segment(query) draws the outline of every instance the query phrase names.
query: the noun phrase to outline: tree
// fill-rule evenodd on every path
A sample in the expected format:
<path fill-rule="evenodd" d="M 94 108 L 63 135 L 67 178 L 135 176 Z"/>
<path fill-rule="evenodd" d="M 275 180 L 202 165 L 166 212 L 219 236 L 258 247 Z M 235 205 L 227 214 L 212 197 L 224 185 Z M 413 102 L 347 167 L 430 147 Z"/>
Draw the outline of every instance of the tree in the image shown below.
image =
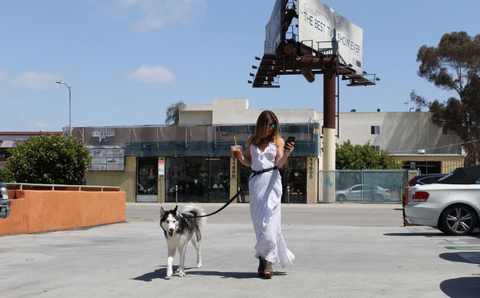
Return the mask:
<path fill-rule="evenodd" d="M 369 141 L 364 146 L 358 145 L 353 145 L 349 140 L 340 145 L 336 144 L 336 170 L 349 170 L 372 169 L 401 169 L 402 165 L 394 159 L 394 157 L 387 151 L 382 149 L 379 153 L 371 146 Z"/>
<path fill-rule="evenodd" d="M 169 105 L 166 112 L 166 118 L 165 123 L 168 125 L 177 125 L 179 121 L 179 107 L 185 103 L 182 101 L 177 102 L 177 103 Z"/>
<path fill-rule="evenodd" d="M 66 138 L 59 134 L 49 136 L 45 135 L 40 132 L 38 136 L 32 137 L 21 143 L 17 143 L 17 147 L 9 149 L 11 155 L 8 159 L 7 169 L 14 174 L 16 182 L 55 184 L 60 184 L 81 185 L 86 171 L 91 168 L 91 164 L 92 158 L 89 154 L 88 149 L 81 140 L 71 137 Z"/>
<path fill-rule="evenodd" d="M 7 169 L 9 168 L 0 168 L 0 182 L 9 183 L 13 183 L 15 182 L 14 175 Z"/>
<path fill-rule="evenodd" d="M 419 50 L 417 56 L 417 62 L 421 63 L 417 75 L 426 79 L 440 89 L 457 92 L 459 98 L 451 97 L 445 102 L 441 102 L 436 99 L 432 102 L 428 102 L 425 98 L 412 91 L 411 98 L 418 106 L 428 107 L 431 114 L 430 121 L 436 125 L 453 131 L 464 142 L 464 146 L 467 151 L 466 165 L 473 165 L 478 163 L 480 156 L 480 148 L 478 144 L 480 137 L 480 80 L 479 76 L 480 64 L 480 34 L 472 38 L 464 31 L 443 35 L 437 47 L 422 46 Z"/>

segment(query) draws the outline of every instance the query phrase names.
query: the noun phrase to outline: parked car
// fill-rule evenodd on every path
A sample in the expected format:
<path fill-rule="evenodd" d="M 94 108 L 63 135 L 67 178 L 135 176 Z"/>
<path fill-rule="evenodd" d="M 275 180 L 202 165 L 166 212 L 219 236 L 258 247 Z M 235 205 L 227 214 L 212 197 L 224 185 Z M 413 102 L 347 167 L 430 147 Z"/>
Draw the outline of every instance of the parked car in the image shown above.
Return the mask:
<path fill-rule="evenodd" d="M 430 226 L 435 227 L 447 234 L 454 235 L 466 235 L 471 234 L 474 229 L 479 226 L 480 202 L 480 166 L 458 168 L 450 174 L 440 179 L 436 183 L 411 186 L 409 190 L 408 204 L 404 208 L 405 214 L 405 218 L 409 224 Z"/>
<path fill-rule="evenodd" d="M 374 202 L 388 201 L 392 199 L 388 189 L 385 189 L 378 186 L 374 186 L 361 184 L 358 184 L 344 190 L 339 190 L 335 192 L 337 202 L 356 201 L 361 201 Z"/>
<path fill-rule="evenodd" d="M 9 216 L 11 207 L 11 202 L 9 199 L 8 194 L 7 187 L 4 183 L 0 182 L 0 218 L 6 218 Z"/>
<path fill-rule="evenodd" d="M 429 184 L 434 183 L 440 179 L 448 175 L 449 174 L 443 174 L 438 173 L 434 174 L 426 174 L 418 175 L 414 177 L 408 182 L 408 186 L 414 186 L 418 184 L 422 185 L 425 184 Z"/>

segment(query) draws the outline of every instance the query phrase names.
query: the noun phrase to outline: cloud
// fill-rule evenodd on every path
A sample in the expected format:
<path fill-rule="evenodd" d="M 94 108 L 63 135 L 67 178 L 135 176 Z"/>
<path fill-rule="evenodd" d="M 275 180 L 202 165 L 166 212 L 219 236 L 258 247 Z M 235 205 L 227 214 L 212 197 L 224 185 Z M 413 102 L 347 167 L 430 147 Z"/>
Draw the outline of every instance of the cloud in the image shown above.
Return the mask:
<path fill-rule="evenodd" d="M 43 91 L 57 87 L 55 83 L 58 79 L 60 75 L 48 72 L 46 73 L 42 73 L 35 70 L 31 70 L 21 74 L 17 76 L 9 77 L 5 71 L 0 71 L 0 83 L 9 85 L 14 88 L 31 89 L 39 91 Z"/>
<path fill-rule="evenodd" d="M 5 83 L 6 81 L 6 72 L 4 70 L 0 70 L 0 84 Z"/>
<path fill-rule="evenodd" d="M 27 126 L 29 130 L 38 131 L 48 131 L 52 129 L 52 123 L 47 121 L 39 121 L 28 124 Z"/>
<path fill-rule="evenodd" d="M 131 80 L 136 81 L 141 83 L 152 84 L 166 84 L 174 82 L 176 80 L 176 76 L 171 71 L 164 67 L 160 65 L 156 66 L 143 65 L 134 71 L 125 75 L 125 78 Z"/>
<path fill-rule="evenodd" d="M 123 0 L 119 1 L 114 1 L 112 7 L 103 8 L 102 10 L 107 13 L 122 18 L 126 18 L 127 14 L 134 15 L 140 15 L 131 25 L 132 28 L 141 31 L 147 31 L 153 29 L 158 30 L 171 23 L 188 22 L 193 16 L 201 14 L 204 10 L 206 5 L 204 0 Z"/>

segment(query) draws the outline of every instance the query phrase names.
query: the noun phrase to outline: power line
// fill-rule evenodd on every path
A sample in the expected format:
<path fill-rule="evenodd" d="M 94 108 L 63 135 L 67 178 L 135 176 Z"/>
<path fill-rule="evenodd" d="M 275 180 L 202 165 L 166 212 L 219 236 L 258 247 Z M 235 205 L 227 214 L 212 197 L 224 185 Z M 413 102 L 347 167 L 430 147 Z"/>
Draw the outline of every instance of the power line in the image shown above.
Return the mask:
<path fill-rule="evenodd" d="M 459 143 L 447 145 L 435 147 L 429 148 L 420 148 L 425 150 L 429 150 L 445 148 L 462 145 L 472 143 L 479 142 L 480 140 L 480 139 L 476 139 L 471 141 Z M 408 154 L 405 152 L 410 152 L 415 149 L 414 149 L 406 151 L 395 151 L 390 153 L 395 154 L 403 154 L 401 153 Z M 416 151 L 421 150 L 420 149 L 416 149 Z"/>

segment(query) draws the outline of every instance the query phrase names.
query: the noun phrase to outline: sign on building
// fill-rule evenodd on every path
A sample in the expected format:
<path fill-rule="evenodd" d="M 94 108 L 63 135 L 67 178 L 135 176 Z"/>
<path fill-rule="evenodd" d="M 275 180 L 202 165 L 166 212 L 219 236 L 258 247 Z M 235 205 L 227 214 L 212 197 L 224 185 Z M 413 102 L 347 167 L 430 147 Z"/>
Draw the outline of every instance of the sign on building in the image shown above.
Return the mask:
<path fill-rule="evenodd" d="M 92 167 L 91 171 L 125 171 L 125 156 L 124 149 L 111 149 L 95 148 L 90 149 L 90 154 L 92 157 Z"/>

